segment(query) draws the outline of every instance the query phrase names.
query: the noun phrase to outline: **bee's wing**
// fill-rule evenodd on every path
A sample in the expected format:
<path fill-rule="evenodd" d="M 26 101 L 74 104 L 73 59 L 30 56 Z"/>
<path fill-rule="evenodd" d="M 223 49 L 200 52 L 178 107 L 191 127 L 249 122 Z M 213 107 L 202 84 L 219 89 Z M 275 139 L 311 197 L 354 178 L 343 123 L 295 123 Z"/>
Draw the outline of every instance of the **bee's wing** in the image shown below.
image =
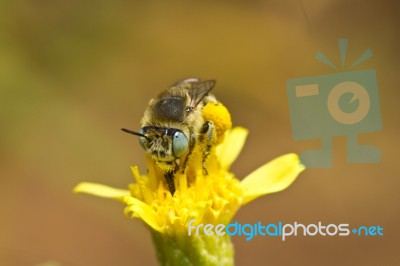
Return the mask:
<path fill-rule="evenodd" d="M 216 82 L 215 80 L 206 80 L 208 81 L 203 81 L 193 82 L 191 87 L 189 91 L 190 101 L 189 107 L 195 108 L 202 100 L 212 89 L 215 86 Z"/>
<path fill-rule="evenodd" d="M 199 78 L 191 77 L 189 78 L 185 78 L 187 79 L 181 80 L 179 81 L 172 85 L 175 86 L 179 86 L 190 83 L 200 82 L 200 79 Z"/>

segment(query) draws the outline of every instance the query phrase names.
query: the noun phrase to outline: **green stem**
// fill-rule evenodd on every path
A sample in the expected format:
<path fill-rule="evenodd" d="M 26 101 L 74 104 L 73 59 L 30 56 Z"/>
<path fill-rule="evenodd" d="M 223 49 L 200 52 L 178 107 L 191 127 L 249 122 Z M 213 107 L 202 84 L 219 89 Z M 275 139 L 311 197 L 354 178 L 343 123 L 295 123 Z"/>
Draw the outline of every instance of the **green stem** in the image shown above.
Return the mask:
<path fill-rule="evenodd" d="M 186 265 L 210 266 L 215 265 L 223 265 L 230 266 L 234 265 L 234 251 L 230 236 L 226 235 L 221 236 L 215 235 L 210 236 L 204 235 L 193 236 L 183 235 L 170 235 L 162 234 L 152 230 L 152 235 L 153 241 L 156 247 L 158 259 L 161 265 L 169 266 Z"/>

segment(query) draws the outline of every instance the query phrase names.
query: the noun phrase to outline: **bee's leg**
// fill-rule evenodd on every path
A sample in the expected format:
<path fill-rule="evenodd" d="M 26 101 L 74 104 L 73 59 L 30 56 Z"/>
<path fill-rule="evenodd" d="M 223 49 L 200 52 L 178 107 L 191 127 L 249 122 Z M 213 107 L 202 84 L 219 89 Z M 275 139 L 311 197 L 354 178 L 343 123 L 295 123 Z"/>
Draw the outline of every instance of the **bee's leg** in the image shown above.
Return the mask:
<path fill-rule="evenodd" d="M 175 191 L 174 174 L 176 172 L 172 171 L 168 171 L 164 173 L 165 178 L 169 189 L 172 196 L 174 195 Z"/>
<path fill-rule="evenodd" d="M 166 163 L 170 165 L 171 165 L 172 170 L 167 170 L 169 171 L 164 172 L 164 176 L 170 192 L 172 196 L 173 196 L 176 190 L 174 180 L 175 173 L 178 171 L 179 167 L 179 159 L 177 159 L 177 160 L 169 162 Z M 175 166 L 172 166 L 173 165 Z"/>
<path fill-rule="evenodd" d="M 206 121 L 203 125 L 201 130 L 200 133 L 201 133 L 200 140 L 204 145 L 203 151 L 202 162 L 203 174 L 208 176 L 208 172 L 205 165 L 206 163 L 211 150 L 212 144 L 214 142 L 215 138 L 214 125 L 212 121 Z"/>
<path fill-rule="evenodd" d="M 189 150 L 187 155 L 184 161 L 181 170 L 182 175 L 185 171 L 188 161 L 189 158 L 192 153 L 193 150 L 195 146 L 196 140 L 194 136 L 193 130 L 190 130 L 189 136 L 190 134 L 189 143 Z"/>

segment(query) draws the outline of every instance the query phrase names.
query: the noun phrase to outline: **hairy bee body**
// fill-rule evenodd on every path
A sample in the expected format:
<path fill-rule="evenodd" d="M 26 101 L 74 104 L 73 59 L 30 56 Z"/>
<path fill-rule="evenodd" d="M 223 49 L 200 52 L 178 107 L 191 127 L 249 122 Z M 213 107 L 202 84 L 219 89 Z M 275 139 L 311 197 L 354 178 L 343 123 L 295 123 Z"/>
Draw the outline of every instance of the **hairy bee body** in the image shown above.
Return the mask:
<path fill-rule="evenodd" d="M 156 97 L 151 99 L 141 121 L 142 127 L 139 132 L 123 129 L 125 131 L 139 136 L 139 142 L 146 152 L 152 159 L 164 174 L 166 182 L 172 195 L 175 193 L 174 174 L 178 171 L 185 171 L 187 163 L 196 144 L 204 144 L 202 162 L 205 164 L 213 138 L 213 125 L 212 121 L 205 121 L 202 115 L 202 109 L 208 102 L 216 102 L 215 97 L 209 93 L 215 85 L 215 80 L 201 81 L 195 78 L 191 78 L 180 81 L 162 92 Z M 205 175 L 207 172 L 203 164 Z"/>

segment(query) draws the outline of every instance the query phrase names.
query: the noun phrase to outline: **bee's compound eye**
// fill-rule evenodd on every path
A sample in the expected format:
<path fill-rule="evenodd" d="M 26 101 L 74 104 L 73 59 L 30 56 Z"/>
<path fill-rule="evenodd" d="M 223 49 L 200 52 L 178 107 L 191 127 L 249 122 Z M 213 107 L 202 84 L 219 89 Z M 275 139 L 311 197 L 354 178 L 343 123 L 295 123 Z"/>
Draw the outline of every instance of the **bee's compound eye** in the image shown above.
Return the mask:
<path fill-rule="evenodd" d="M 144 148 L 143 149 L 147 150 L 149 146 L 149 142 L 147 138 L 140 136 L 139 137 L 139 141 L 140 145 Z M 138 132 L 138 133 L 143 134 L 143 129 L 140 129 Z"/>
<path fill-rule="evenodd" d="M 179 131 L 178 131 L 174 133 L 172 143 L 173 153 L 175 157 L 179 157 L 187 150 L 188 146 L 188 139 L 185 134 Z"/>

